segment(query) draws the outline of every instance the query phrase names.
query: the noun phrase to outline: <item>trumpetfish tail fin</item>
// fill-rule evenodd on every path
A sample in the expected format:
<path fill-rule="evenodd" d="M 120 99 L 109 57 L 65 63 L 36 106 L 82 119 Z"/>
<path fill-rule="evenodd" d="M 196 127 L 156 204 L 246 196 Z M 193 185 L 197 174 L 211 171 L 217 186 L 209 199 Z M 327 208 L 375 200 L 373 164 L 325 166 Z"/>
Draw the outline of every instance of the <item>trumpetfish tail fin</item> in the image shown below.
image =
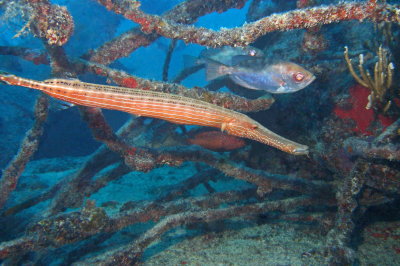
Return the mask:
<path fill-rule="evenodd" d="M 13 85 L 5 78 L 9 76 L 10 77 L 15 76 L 7 72 L 3 71 L 0 70 L 0 83 L 2 84 Z"/>

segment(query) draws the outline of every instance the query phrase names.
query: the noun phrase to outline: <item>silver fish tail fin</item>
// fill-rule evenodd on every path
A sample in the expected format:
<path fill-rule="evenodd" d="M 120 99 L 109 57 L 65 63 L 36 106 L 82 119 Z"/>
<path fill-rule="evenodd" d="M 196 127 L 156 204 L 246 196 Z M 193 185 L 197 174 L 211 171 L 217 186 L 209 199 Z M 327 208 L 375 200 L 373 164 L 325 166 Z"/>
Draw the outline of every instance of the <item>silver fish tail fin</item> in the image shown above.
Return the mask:
<path fill-rule="evenodd" d="M 232 68 L 219 62 L 211 59 L 206 59 L 206 80 L 209 81 L 220 77 L 225 75 L 230 74 L 230 69 Z"/>

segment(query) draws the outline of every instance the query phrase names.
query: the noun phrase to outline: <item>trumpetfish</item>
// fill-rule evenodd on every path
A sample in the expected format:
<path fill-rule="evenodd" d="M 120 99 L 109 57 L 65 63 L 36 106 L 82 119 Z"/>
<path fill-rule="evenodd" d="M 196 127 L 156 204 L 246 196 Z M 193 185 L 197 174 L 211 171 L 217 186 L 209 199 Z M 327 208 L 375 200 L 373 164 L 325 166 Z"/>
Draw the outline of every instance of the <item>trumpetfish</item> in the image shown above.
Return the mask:
<path fill-rule="evenodd" d="M 40 81 L 19 77 L 8 73 L 0 72 L 0 82 L 11 85 L 15 85 L 39 90 L 57 99 L 78 105 L 116 110 L 125 112 L 140 116 L 156 118 L 179 124 L 205 126 L 218 128 L 232 135 L 257 141 L 276 148 L 288 153 L 296 155 L 304 155 L 308 154 L 308 146 L 300 144 L 285 138 L 269 130 L 256 121 L 241 113 L 199 100 L 172 94 L 123 87 L 86 83 L 78 80 L 60 79 L 51 79 Z"/>

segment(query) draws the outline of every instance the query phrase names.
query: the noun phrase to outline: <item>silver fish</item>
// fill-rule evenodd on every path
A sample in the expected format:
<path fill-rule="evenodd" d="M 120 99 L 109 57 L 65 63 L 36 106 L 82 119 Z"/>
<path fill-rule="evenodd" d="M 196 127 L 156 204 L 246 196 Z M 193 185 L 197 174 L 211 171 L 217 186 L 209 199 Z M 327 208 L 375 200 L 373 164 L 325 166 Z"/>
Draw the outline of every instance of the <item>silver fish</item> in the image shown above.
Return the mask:
<path fill-rule="evenodd" d="M 263 51 L 257 48 L 251 46 L 243 47 L 235 47 L 225 46 L 225 47 L 217 49 L 206 49 L 201 52 L 199 58 L 201 61 L 202 59 L 205 64 L 207 59 L 211 59 L 227 65 L 231 65 L 234 63 L 232 59 L 238 56 L 257 57 L 263 57 L 264 55 Z"/>
<path fill-rule="evenodd" d="M 250 89 L 259 90 L 264 90 L 268 92 L 277 94 L 284 93 L 290 93 L 298 91 L 304 88 L 314 81 L 315 77 L 313 74 L 297 64 L 289 62 L 281 62 L 270 64 L 266 63 L 265 59 L 251 57 L 249 56 L 237 56 L 232 59 L 234 65 L 230 66 L 211 59 L 207 59 L 207 67 L 206 72 L 207 76 L 207 80 L 212 80 L 222 76 L 227 75 L 237 84 Z"/>
<path fill-rule="evenodd" d="M 263 51 L 257 48 L 251 46 L 243 47 L 234 47 L 226 46 L 222 48 L 208 49 L 203 49 L 199 56 L 200 57 L 196 57 L 188 55 L 184 55 L 184 63 L 185 67 L 192 67 L 198 65 L 207 64 L 208 59 L 214 60 L 226 65 L 233 65 L 232 58 L 240 55 L 244 56 L 255 57 L 263 57 L 264 55 Z"/>

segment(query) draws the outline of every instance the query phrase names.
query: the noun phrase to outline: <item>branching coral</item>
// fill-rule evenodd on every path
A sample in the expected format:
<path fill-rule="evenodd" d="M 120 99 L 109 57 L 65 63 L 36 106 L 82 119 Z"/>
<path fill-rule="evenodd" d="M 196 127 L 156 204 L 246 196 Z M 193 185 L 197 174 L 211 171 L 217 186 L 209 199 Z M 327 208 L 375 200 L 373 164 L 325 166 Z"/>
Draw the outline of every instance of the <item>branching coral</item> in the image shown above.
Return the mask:
<path fill-rule="evenodd" d="M 25 32 L 26 28 L 25 26 L 29 25 L 30 18 L 32 17 L 32 8 L 28 5 L 25 4 L 23 0 L 16 0 L 14 1 L 1 1 L 0 4 L 0 8 L 4 10 L 3 14 L 0 17 L 0 23 L 15 24 L 19 26 L 17 27 L 20 27 L 18 34 L 21 34 L 20 35 Z M 25 23 L 24 27 L 20 25 L 21 21 L 21 18 L 23 23 Z"/>
<path fill-rule="evenodd" d="M 234 46 L 244 46 L 248 45 L 267 33 L 275 31 L 307 28 L 349 20 L 365 20 L 393 22 L 400 22 L 399 10 L 397 6 L 384 4 L 377 4 L 376 1 L 368 1 L 364 3 L 353 2 L 336 5 L 315 7 L 296 10 L 281 14 L 275 14 L 252 23 L 247 24 L 241 27 L 232 29 L 222 29 L 219 31 L 215 31 L 203 28 L 197 28 L 190 26 L 186 26 L 172 22 L 161 17 L 147 14 L 143 12 L 139 9 L 140 5 L 140 1 L 128 1 L 124 0 L 117 4 L 110 1 L 102 0 L 97 1 L 109 9 L 141 25 L 142 31 L 146 33 L 156 33 L 172 39 L 179 39 L 189 43 L 196 43 L 202 45 L 213 47 L 219 47 L 227 45 Z"/>
<path fill-rule="evenodd" d="M 349 70 L 351 74 L 358 83 L 365 87 L 369 88 L 371 92 L 368 98 L 368 103 L 365 108 L 368 109 L 374 108 L 375 109 L 380 109 L 384 112 L 387 111 L 391 104 L 391 101 L 386 101 L 385 97 L 388 91 L 392 87 L 394 65 L 392 62 L 388 62 L 388 51 L 379 46 L 378 55 L 378 60 L 375 64 L 373 78 L 369 71 L 364 69 L 364 58 L 363 54 L 359 54 L 359 62 L 358 66 L 360 74 L 360 77 L 355 71 L 352 62 L 348 54 L 348 48 L 346 45 L 345 49 L 344 54 Z"/>
<path fill-rule="evenodd" d="M 377 137 L 372 142 L 368 142 L 355 138 L 349 138 L 344 143 L 345 148 L 354 155 L 358 156 L 351 170 L 348 175 L 344 177 L 343 183 L 336 195 L 338 206 L 337 218 L 335 227 L 329 232 L 327 239 L 327 250 L 332 256 L 328 257 L 327 264 L 347 264 L 353 261 L 355 256 L 354 250 L 350 249 L 347 245 L 351 239 L 351 233 L 355 226 L 354 218 L 359 202 L 359 194 L 366 185 L 371 185 L 373 178 L 367 180 L 368 173 L 380 167 L 382 172 L 391 171 L 385 167 L 372 164 L 365 159 L 374 159 L 399 160 L 399 148 L 398 144 L 385 144 L 390 142 L 398 135 L 398 131 L 400 124 L 400 120 L 398 120 L 386 129 L 387 130 Z M 380 182 L 387 176 L 381 172 L 380 175 Z M 395 182 L 398 187 L 398 171 L 395 175 Z"/>
<path fill-rule="evenodd" d="M 88 58 L 91 62 L 103 64 L 107 65 L 119 58 L 127 56 L 140 47 L 149 45 L 161 35 L 155 34 L 145 34 L 138 28 L 133 28 L 101 46 L 97 49 L 83 56 L 84 58 Z M 161 16 L 169 21 L 184 24 L 192 24 L 200 17 L 213 12 L 223 12 L 231 8 L 239 8 L 243 6 L 246 0 L 227 0 L 222 2 L 219 0 L 208 0 L 206 5 L 203 0 L 187 0 L 168 11 Z"/>
<path fill-rule="evenodd" d="M 48 57 L 46 53 L 44 51 L 43 53 L 35 49 L 24 48 L 22 47 L 18 47 L 0 46 L 0 55 L 9 55 L 18 56 L 26 60 L 30 61 L 36 65 L 45 64 L 49 64 Z"/>
<path fill-rule="evenodd" d="M 27 133 L 21 145 L 20 149 L 18 153 L 4 170 L 2 176 L 0 180 L 0 209 L 4 206 L 10 194 L 16 187 L 18 183 L 18 179 L 24 170 L 27 164 L 30 160 L 37 148 L 39 143 L 39 139 L 43 132 L 43 125 L 46 120 L 48 112 L 48 98 L 43 95 L 37 99 L 35 107 L 35 122 L 33 126 Z"/>
<path fill-rule="evenodd" d="M 355 138 L 351 138 L 347 139 L 344 143 L 345 148 L 353 154 L 367 158 L 373 158 L 384 159 L 392 161 L 400 161 L 400 146 L 387 140 L 389 135 L 395 136 L 400 127 L 400 120 L 398 120 L 387 128 L 385 132 L 378 137 L 376 139 L 374 142 L 368 142 L 368 141 Z M 386 139 L 383 144 L 382 139 Z"/>

